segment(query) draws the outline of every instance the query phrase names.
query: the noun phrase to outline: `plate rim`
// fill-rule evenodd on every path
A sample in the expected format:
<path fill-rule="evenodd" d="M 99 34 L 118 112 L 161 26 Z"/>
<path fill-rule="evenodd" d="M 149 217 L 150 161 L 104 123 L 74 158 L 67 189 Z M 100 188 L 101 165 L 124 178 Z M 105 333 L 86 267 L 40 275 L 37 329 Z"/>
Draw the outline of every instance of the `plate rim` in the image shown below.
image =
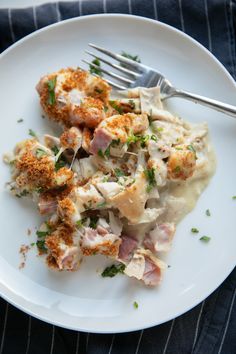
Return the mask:
<path fill-rule="evenodd" d="M 181 37 L 189 41 L 207 54 L 215 62 L 232 85 L 232 88 L 236 90 L 236 82 L 224 65 L 205 47 L 195 39 L 181 30 L 163 22 L 145 17 L 135 15 L 118 13 L 103 13 L 97 14 L 85 15 L 68 19 L 46 26 L 31 33 L 12 44 L 0 54 L 0 66 L 1 64 L 1 60 L 16 48 L 33 37 L 37 37 L 42 32 L 47 32 L 52 28 L 65 26 L 68 23 L 85 21 L 89 18 L 111 18 L 111 17 L 120 19 L 125 18 L 135 19 L 144 22 L 148 22 L 177 33 Z M 82 323 L 75 328 L 74 326 L 62 323 L 60 321 L 51 319 L 32 310 L 26 305 L 17 303 L 17 297 L 19 296 L 10 289 L 0 280 L 0 296 L 9 303 L 27 314 L 45 322 L 54 325 L 64 328 L 77 331 L 101 334 L 122 333 L 126 333 L 140 330 L 153 327 L 169 321 L 189 311 L 200 303 L 216 290 L 226 279 L 234 269 L 236 264 L 233 264 L 228 270 L 223 278 L 217 286 L 207 292 L 196 301 L 187 310 L 179 311 L 176 317 L 170 316 L 160 322 L 151 321 L 151 322 L 140 327 L 140 325 L 127 328 L 119 330 L 105 329 L 97 330 L 99 329 L 84 328 Z M 23 301 L 25 301 L 24 297 L 20 296 Z"/>

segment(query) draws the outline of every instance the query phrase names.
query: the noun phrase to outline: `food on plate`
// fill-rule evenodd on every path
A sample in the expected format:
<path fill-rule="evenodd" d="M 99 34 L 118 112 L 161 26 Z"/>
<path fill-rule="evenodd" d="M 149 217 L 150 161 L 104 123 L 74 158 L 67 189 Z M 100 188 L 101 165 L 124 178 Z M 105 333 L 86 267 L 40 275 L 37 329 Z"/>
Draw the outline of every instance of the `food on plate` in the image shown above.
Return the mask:
<path fill-rule="evenodd" d="M 58 270 L 78 270 L 83 258 L 99 254 L 104 255 L 116 263 L 103 272 L 102 276 L 111 276 L 121 273 L 141 281 L 150 287 L 160 284 L 166 265 L 161 256 L 170 250 L 177 224 L 194 206 L 198 197 L 214 172 L 215 164 L 214 154 L 209 141 L 207 123 L 191 124 L 176 116 L 163 107 L 159 87 L 130 89 L 119 94 L 113 93 L 106 81 L 80 69 L 67 68 L 44 76 L 38 83 L 37 88 L 42 108 L 48 118 L 59 123 L 63 130 L 59 137 L 47 134 L 40 138 L 31 131 L 31 138 L 17 144 L 13 152 L 5 155 L 4 160 L 11 166 L 12 180 L 7 184 L 11 193 L 18 197 L 30 196 L 37 205 L 39 212 L 46 219 L 37 232 L 37 244 L 40 254 L 45 254 L 48 266 Z"/>

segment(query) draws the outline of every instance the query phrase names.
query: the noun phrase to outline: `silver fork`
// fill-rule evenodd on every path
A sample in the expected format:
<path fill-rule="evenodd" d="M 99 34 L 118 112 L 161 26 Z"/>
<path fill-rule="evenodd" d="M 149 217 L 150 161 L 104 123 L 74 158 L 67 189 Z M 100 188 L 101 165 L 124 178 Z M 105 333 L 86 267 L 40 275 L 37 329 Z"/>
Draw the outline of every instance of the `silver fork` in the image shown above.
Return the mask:
<path fill-rule="evenodd" d="M 118 61 L 121 65 L 112 62 L 89 51 L 84 51 L 89 55 L 110 67 L 123 74 L 122 76 L 86 60 L 83 60 L 86 64 L 91 65 L 96 69 L 115 79 L 117 81 L 121 82 L 121 84 L 112 81 L 106 78 L 107 82 L 116 89 L 123 90 L 140 86 L 145 87 L 153 87 L 159 85 L 162 98 L 163 100 L 173 97 L 180 97 L 203 105 L 234 117 L 236 117 L 236 106 L 225 103 L 209 98 L 195 94 L 174 87 L 166 77 L 155 69 L 127 58 L 119 54 L 114 53 L 106 49 L 90 43 L 89 46 L 106 55 Z"/>

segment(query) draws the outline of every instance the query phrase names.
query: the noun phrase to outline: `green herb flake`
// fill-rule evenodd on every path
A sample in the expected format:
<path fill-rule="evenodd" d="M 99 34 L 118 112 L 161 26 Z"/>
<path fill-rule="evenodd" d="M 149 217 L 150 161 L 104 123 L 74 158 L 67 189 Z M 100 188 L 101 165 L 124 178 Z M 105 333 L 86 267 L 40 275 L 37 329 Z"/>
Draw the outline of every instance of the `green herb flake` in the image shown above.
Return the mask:
<path fill-rule="evenodd" d="M 32 248 L 35 244 L 36 243 L 31 243 L 30 245 Z"/>
<path fill-rule="evenodd" d="M 51 146 L 51 149 L 53 152 L 55 156 L 59 153 L 59 148 L 57 146 L 53 146 L 52 148 Z"/>
<path fill-rule="evenodd" d="M 196 151 L 194 147 L 192 146 L 194 145 L 189 145 L 188 144 L 187 149 L 195 153 L 196 155 Z"/>
<path fill-rule="evenodd" d="M 105 113 L 107 112 L 109 108 L 107 107 L 109 106 L 104 106 L 104 108 L 103 109 Z"/>
<path fill-rule="evenodd" d="M 154 168 L 150 168 L 152 169 L 145 169 L 144 172 L 146 178 L 148 182 L 147 191 L 148 192 L 150 192 L 152 189 L 156 184 L 155 176 L 155 172 Z"/>
<path fill-rule="evenodd" d="M 30 193 L 26 190 L 23 190 L 23 191 L 17 194 L 16 195 L 17 198 L 20 198 L 28 195 Z"/>
<path fill-rule="evenodd" d="M 76 221 L 76 226 L 77 228 L 81 228 L 84 224 L 86 222 L 87 218 L 84 218 Z"/>
<path fill-rule="evenodd" d="M 114 264 L 110 266 L 106 268 L 105 268 L 101 275 L 103 277 L 113 277 L 120 273 L 121 274 L 123 274 L 125 269 L 125 265 L 124 264 L 120 264 L 116 265 Z"/>
<path fill-rule="evenodd" d="M 48 154 L 45 152 L 46 151 L 40 148 L 39 147 L 36 151 L 36 156 L 37 158 L 41 158 L 43 156 Z"/>
<path fill-rule="evenodd" d="M 116 103 L 117 102 L 112 100 L 110 101 L 109 102 L 110 106 L 114 109 L 120 114 L 123 114 L 123 109 Z"/>
<path fill-rule="evenodd" d="M 210 241 L 211 238 L 207 236 L 202 236 L 200 239 L 201 241 L 206 242 L 206 243 Z"/>
<path fill-rule="evenodd" d="M 17 123 L 22 123 L 24 120 L 21 118 L 17 120 Z"/>
<path fill-rule="evenodd" d="M 135 300 L 133 303 L 133 307 L 136 309 L 138 309 L 139 306 L 137 302 Z"/>
<path fill-rule="evenodd" d="M 193 233 L 199 233 L 199 230 L 196 228 L 192 228 L 191 231 Z"/>
<path fill-rule="evenodd" d="M 133 55 L 128 53 L 124 51 L 122 51 L 121 55 L 126 58 L 136 62 L 139 63 L 141 63 L 141 61 L 138 55 Z M 125 67 L 129 64 L 125 64 L 121 63 L 121 66 Z"/>
<path fill-rule="evenodd" d="M 114 171 L 117 178 L 118 177 L 123 177 L 124 176 L 124 172 L 121 170 L 117 168 L 116 167 Z"/>
<path fill-rule="evenodd" d="M 28 134 L 33 137 L 36 138 L 37 138 L 37 136 L 35 132 L 31 129 L 29 129 Z"/>
<path fill-rule="evenodd" d="M 130 100 L 128 101 L 131 109 L 134 110 L 135 108 L 135 102 L 132 100 Z"/>
<path fill-rule="evenodd" d="M 45 245 L 45 240 L 38 240 L 36 243 L 37 246 L 39 250 L 43 252 L 47 252 L 47 249 Z"/>
<path fill-rule="evenodd" d="M 179 173 L 181 170 L 180 166 L 176 166 L 173 171 L 175 172 L 173 173 Z"/>
<path fill-rule="evenodd" d="M 156 135 L 152 134 L 151 136 L 151 140 L 155 141 L 156 143 L 157 141 L 158 140 Z"/>
<path fill-rule="evenodd" d="M 97 204 L 97 208 L 102 208 L 106 206 L 106 202 L 105 201 Z"/>
<path fill-rule="evenodd" d="M 233 196 L 232 199 L 235 200 L 236 200 L 236 196 Z"/>
<path fill-rule="evenodd" d="M 50 233 L 47 231 L 42 231 L 38 230 L 37 229 L 36 234 L 39 238 L 44 238 Z"/>
<path fill-rule="evenodd" d="M 98 153 L 98 156 L 103 158 L 104 156 L 103 151 L 100 149 L 99 148 L 97 155 Z"/>
<path fill-rule="evenodd" d="M 47 84 L 48 90 L 48 104 L 50 105 L 54 105 L 56 103 L 55 90 L 56 83 L 57 79 L 57 76 L 54 76 L 52 79 L 48 80 Z"/>
<path fill-rule="evenodd" d="M 110 146 L 114 147 L 120 144 L 120 138 L 119 138 L 115 140 L 113 139 L 110 145 Z"/>
<path fill-rule="evenodd" d="M 110 156 L 110 146 L 105 150 L 104 155 L 105 157 L 109 158 Z"/>
<path fill-rule="evenodd" d="M 207 216 L 211 216 L 210 210 L 208 208 L 205 213 Z"/>
<path fill-rule="evenodd" d="M 102 72 L 100 68 L 101 64 L 99 58 L 98 60 L 97 58 L 93 60 L 89 67 L 89 70 L 91 74 L 95 74 L 99 76 L 102 76 Z M 98 67 L 93 66 L 95 65 Z"/>
<path fill-rule="evenodd" d="M 65 167 L 66 163 L 66 162 L 61 159 L 59 160 L 55 163 L 55 168 L 56 172 L 60 169 L 64 167 Z"/>
<path fill-rule="evenodd" d="M 93 216 L 91 217 L 90 218 L 90 222 L 89 227 L 93 229 L 96 229 L 98 220 L 98 217 L 94 216 Z"/>

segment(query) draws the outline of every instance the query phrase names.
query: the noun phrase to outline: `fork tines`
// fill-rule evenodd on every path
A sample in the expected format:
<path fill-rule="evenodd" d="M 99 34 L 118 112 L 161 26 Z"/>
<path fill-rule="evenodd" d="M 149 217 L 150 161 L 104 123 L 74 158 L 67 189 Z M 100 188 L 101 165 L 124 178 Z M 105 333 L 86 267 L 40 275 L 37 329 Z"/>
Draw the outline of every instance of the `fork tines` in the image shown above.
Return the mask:
<path fill-rule="evenodd" d="M 103 48 L 90 43 L 89 42 L 89 46 L 110 57 L 116 60 L 122 64 L 118 65 L 107 60 L 87 50 L 84 52 L 110 67 L 114 68 L 116 71 L 121 72 L 124 76 L 119 75 L 111 71 L 100 66 L 96 65 L 96 63 L 90 62 L 84 59 L 83 62 L 90 66 L 91 66 L 109 76 L 113 78 L 117 81 L 122 83 L 122 85 L 119 84 L 110 80 L 105 79 L 109 84 L 118 89 L 122 90 L 126 89 L 135 83 L 135 81 L 141 76 L 140 72 L 142 68 L 142 65 L 127 58 L 126 58 L 119 54 L 117 54 Z"/>

